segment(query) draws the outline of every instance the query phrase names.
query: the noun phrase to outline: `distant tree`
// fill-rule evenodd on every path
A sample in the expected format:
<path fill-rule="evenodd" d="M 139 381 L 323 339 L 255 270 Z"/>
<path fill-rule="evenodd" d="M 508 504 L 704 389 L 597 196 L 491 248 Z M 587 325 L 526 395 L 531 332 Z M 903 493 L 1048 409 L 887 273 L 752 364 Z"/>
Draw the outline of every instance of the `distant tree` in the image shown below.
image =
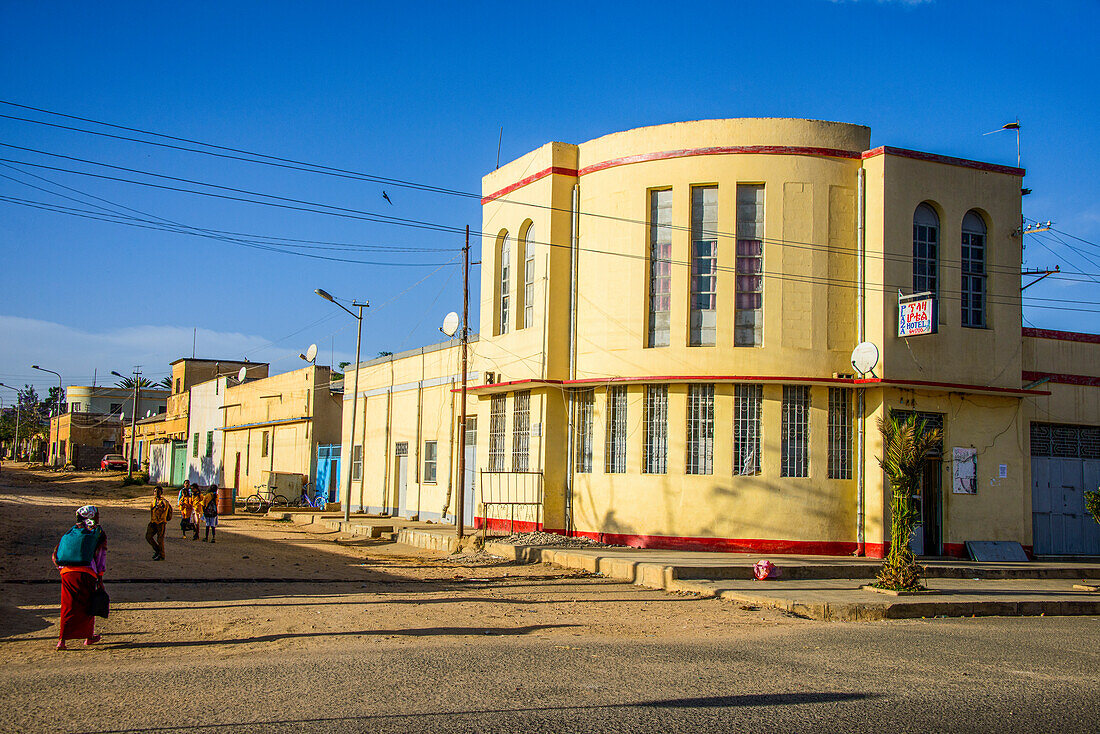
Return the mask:
<path fill-rule="evenodd" d="M 352 363 L 349 361 L 343 361 L 338 364 L 338 368 L 342 371 L 345 370 L 346 367 Z"/>
<path fill-rule="evenodd" d="M 135 378 L 132 376 L 128 376 L 122 378 L 116 382 L 116 387 L 127 389 L 133 389 L 135 386 Z M 153 387 L 154 383 L 150 380 L 144 377 L 139 377 L 137 380 L 137 386 L 140 388 Z"/>
<path fill-rule="evenodd" d="M 65 402 L 65 393 L 62 387 L 49 387 L 48 396 L 42 404 L 45 408 L 45 412 L 47 416 L 52 415 L 59 406 L 63 406 Z M 58 410 L 57 412 L 62 412 Z"/>
<path fill-rule="evenodd" d="M 380 351 L 377 356 L 380 358 L 383 357 L 391 356 L 394 354 L 390 351 Z"/>
<path fill-rule="evenodd" d="M 171 390 L 173 385 L 171 376 L 166 376 L 154 384 L 155 387 L 163 389 Z"/>

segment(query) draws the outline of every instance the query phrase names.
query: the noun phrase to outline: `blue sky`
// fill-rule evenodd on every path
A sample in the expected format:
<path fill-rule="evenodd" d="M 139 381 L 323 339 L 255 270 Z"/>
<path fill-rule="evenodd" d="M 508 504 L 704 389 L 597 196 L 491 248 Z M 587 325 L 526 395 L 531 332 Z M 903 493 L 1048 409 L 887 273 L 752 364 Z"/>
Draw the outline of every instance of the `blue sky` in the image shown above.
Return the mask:
<path fill-rule="evenodd" d="M 870 125 L 873 145 L 890 145 L 1015 165 L 1015 137 L 983 134 L 1019 116 L 1023 125 L 1023 166 L 1028 169 L 1024 216 L 1053 221 L 1060 231 L 1100 244 L 1100 104 L 1095 29 L 1100 26 L 1100 2 L 994 2 L 734 2 L 677 6 L 666 3 L 134 3 L 0 2 L 0 100 L 226 146 L 476 194 L 483 174 L 495 165 L 500 127 L 502 162 L 552 140 L 577 142 L 632 127 L 701 118 L 777 116 L 838 120 Z M 0 200 L 0 382 L 48 386 L 56 378 L 28 369 L 32 362 L 59 370 L 72 385 L 138 364 L 153 378 L 167 374 L 170 359 L 191 354 L 193 336 L 200 356 L 270 361 L 275 372 L 299 367 L 298 353 L 316 341 L 322 364 L 352 358 L 354 320 L 313 294 L 314 287 L 372 302 L 364 327 L 364 356 L 435 342 L 442 315 L 461 306 L 460 235 L 195 196 L 35 167 L 0 165 L 0 196 L 83 209 L 122 206 L 195 228 L 308 240 L 315 255 L 404 264 L 385 266 L 306 258 L 209 239 L 86 219 Z M 273 195 L 459 227 L 481 224 L 478 200 L 218 159 L 0 118 L 0 143 Z M 1059 304 L 1100 311 L 1100 247 L 1048 233 L 1026 238 L 1026 267 L 1059 266 L 1097 277 L 1050 278 L 1026 292 L 1039 299 L 1024 311 L 1027 325 L 1097 332 L 1095 312 L 1048 309 Z M 0 146 L 0 158 L 105 174 L 91 165 Z M 0 114 L 88 126 L 0 104 Z M 412 248 L 419 252 L 366 249 L 361 245 Z"/>

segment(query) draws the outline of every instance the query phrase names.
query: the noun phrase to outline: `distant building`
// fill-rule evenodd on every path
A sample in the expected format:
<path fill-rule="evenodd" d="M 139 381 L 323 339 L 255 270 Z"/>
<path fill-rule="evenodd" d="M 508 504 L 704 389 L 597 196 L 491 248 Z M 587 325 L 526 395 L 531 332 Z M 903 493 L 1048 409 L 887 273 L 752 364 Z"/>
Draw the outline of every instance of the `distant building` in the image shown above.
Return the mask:
<path fill-rule="evenodd" d="M 71 386 L 66 389 L 67 406 L 70 413 L 78 412 L 111 415 L 129 420 L 133 413 L 134 389 L 128 388 L 97 386 Z M 170 392 L 162 388 L 143 387 L 140 391 L 138 409 L 137 413 L 139 418 L 152 414 L 164 413 L 166 409 L 166 402 Z"/>
<path fill-rule="evenodd" d="M 121 435 L 122 425 L 118 415 L 78 412 L 68 412 L 50 419 L 50 446 L 57 446 L 59 465 L 71 464 L 80 469 L 99 468 L 103 456 L 109 453 L 117 453 Z"/>

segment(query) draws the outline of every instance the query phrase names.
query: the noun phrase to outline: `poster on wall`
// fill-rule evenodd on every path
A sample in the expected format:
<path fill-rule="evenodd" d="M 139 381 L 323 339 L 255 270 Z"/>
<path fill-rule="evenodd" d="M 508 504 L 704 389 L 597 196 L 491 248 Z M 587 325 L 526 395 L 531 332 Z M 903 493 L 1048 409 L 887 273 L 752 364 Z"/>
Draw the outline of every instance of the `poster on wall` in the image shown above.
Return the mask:
<path fill-rule="evenodd" d="M 976 494 L 976 449 L 970 448 L 955 447 L 952 451 L 953 478 L 952 483 L 952 491 L 956 494 Z"/>
<path fill-rule="evenodd" d="M 898 312 L 898 336 L 902 338 L 936 333 L 936 314 L 933 295 L 929 292 L 903 296 L 899 293 Z"/>

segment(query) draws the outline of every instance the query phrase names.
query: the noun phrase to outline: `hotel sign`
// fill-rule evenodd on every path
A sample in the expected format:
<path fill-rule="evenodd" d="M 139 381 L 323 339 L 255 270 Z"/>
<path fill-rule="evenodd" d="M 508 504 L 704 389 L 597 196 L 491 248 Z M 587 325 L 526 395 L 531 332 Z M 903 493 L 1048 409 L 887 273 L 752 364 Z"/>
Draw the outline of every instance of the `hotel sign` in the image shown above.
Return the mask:
<path fill-rule="evenodd" d="M 932 292 L 926 292 L 905 296 L 899 294 L 898 325 L 898 337 L 904 337 L 936 333 L 936 312 L 934 298 Z"/>

